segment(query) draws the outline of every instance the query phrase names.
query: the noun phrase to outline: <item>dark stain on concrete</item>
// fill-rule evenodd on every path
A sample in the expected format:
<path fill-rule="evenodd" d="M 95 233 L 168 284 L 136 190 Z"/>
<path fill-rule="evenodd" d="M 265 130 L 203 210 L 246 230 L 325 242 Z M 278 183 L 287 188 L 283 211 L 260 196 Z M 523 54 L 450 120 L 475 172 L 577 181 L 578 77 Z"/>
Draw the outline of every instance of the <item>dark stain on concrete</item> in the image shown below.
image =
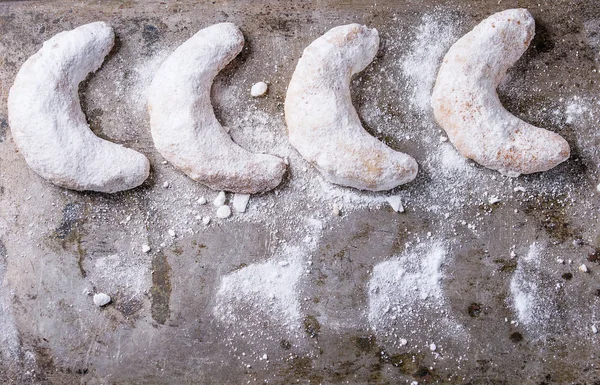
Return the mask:
<path fill-rule="evenodd" d="M 479 316 L 481 313 L 482 309 L 482 305 L 478 303 L 472 302 L 468 307 L 467 311 L 469 315 L 469 316 L 474 318 Z"/>
<path fill-rule="evenodd" d="M 600 249 L 595 249 L 594 252 L 589 255 L 587 259 L 588 259 L 589 262 L 596 263 L 600 264 Z"/>
<path fill-rule="evenodd" d="M 567 210 L 566 197 L 562 197 L 554 198 L 542 196 L 537 196 L 534 200 L 530 202 L 524 211 L 528 215 L 534 217 L 540 224 L 543 229 L 547 232 L 550 237 L 561 243 L 566 241 L 571 240 L 575 237 L 575 231 L 572 227 L 567 217 Z"/>
<path fill-rule="evenodd" d="M 5 264 L 6 262 L 7 255 L 7 251 L 5 246 L 2 240 L 0 238 L 0 263 Z M 1 279 L 1 275 L 0 277 Z"/>
<path fill-rule="evenodd" d="M 523 337 L 521 333 L 517 332 L 514 332 L 510 334 L 510 340 L 515 343 L 521 342 L 523 339 Z"/>
<path fill-rule="evenodd" d="M 127 319 L 136 318 L 139 312 L 143 307 L 143 302 L 138 299 L 130 299 L 120 294 L 116 294 L 111 296 L 112 302 L 114 304 L 114 308 L 118 311 Z"/>
<path fill-rule="evenodd" d="M 312 360 L 308 357 L 301 357 L 297 355 L 294 355 L 286 362 L 287 366 L 281 369 L 279 373 L 281 377 L 289 379 L 305 379 L 309 378 L 311 383 L 319 383 L 323 381 L 323 377 L 316 374 L 313 369 Z"/>
<path fill-rule="evenodd" d="M 499 259 L 495 259 L 494 262 L 500 265 L 499 269 L 499 272 L 504 273 L 509 273 L 511 274 L 516 270 L 517 266 L 517 259 L 510 259 L 508 260 L 500 258 Z"/>
<path fill-rule="evenodd" d="M 289 350 L 292 346 L 291 342 L 290 341 L 286 339 L 282 339 L 280 342 L 280 347 L 284 350 Z"/>
<path fill-rule="evenodd" d="M 373 351 L 377 346 L 376 341 L 376 337 L 372 334 L 367 334 L 369 335 L 356 336 L 352 338 L 352 341 L 361 353 L 368 353 Z"/>
<path fill-rule="evenodd" d="M 158 41 L 159 39 L 159 30 L 156 26 L 149 24 L 145 24 L 142 31 L 142 36 L 144 40 L 147 45 L 151 45 Z"/>
<path fill-rule="evenodd" d="M 150 290 L 151 296 L 151 314 L 153 319 L 160 324 L 165 324 L 170 316 L 169 302 L 172 288 L 170 278 L 171 268 L 165 255 L 161 253 L 158 253 L 152 257 L 152 286 Z"/>
<path fill-rule="evenodd" d="M 310 315 L 306 316 L 303 322 L 305 331 L 311 338 L 318 338 L 319 333 L 321 328 L 321 326 L 316 317 L 312 316 L 313 315 Z"/>
<path fill-rule="evenodd" d="M 6 116 L 0 115 L 0 143 L 5 142 L 6 132 L 9 126 L 8 123 Z"/>
<path fill-rule="evenodd" d="M 421 383 L 430 383 L 440 378 L 434 374 L 435 373 L 426 367 L 424 363 L 424 354 L 404 353 L 390 355 L 383 351 L 378 352 L 380 364 L 390 364 L 399 370 L 399 372 L 405 375 L 409 375 L 416 379 Z"/>
<path fill-rule="evenodd" d="M 81 274 L 85 278 L 87 273 L 83 265 L 83 262 L 86 256 L 86 251 L 82 245 L 82 240 L 84 233 L 82 227 L 85 217 L 85 211 L 83 205 L 72 203 L 67 203 L 63 209 L 62 220 L 59 226 L 54 231 L 52 238 L 59 240 L 61 248 L 72 252 L 78 256 L 77 264 Z"/>
<path fill-rule="evenodd" d="M 75 230 L 80 219 L 81 207 L 78 205 L 73 203 L 69 203 L 64 206 L 62 216 L 62 220 L 59 226 L 55 229 L 55 233 L 56 237 L 63 240 L 68 238 Z"/>

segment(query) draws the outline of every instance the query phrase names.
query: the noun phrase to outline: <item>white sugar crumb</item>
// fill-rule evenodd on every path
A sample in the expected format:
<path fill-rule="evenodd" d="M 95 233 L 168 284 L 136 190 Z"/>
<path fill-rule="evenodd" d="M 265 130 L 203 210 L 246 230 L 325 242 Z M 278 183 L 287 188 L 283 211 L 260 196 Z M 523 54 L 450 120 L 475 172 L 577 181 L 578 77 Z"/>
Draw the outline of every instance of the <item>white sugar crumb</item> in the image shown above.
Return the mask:
<path fill-rule="evenodd" d="M 399 341 L 399 345 L 402 346 L 406 346 L 408 343 L 407 339 L 401 338 Z"/>
<path fill-rule="evenodd" d="M 400 212 L 400 213 L 404 212 L 404 208 L 402 204 L 402 200 L 401 196 L 390 196 L 386 198 L 387 201 L 395 212 Z"/>
<path fill-rule="evenodd" d="M 301 309 L 297 285 L 303 273 L 304 269 L 298 258 L 300 249 L 290 248 L 283 251 L 282 256 L 287 258 L 288 264 L 282 265 L 274 260 L 262 263 L 255 263 L 222 277 L 216 296 L 216 304 L 212 313 L 223 322 L 229 324 L 235 329 L 252 327 L 258 323 L 264 324 L 265 319 L 270 320 L 272 327 L 295 332 L 301 325 Z"/>
<path fill-rule="evenodd" d="M 250 194 L 234 194 L 232 205 L 236 212 L 243 213 L 245 212 L 250 198 Z"/>
<path fill-rule="evenodd" d="M 106 305 L 110 303 L 112 298 L 108 295 L 104 293 L 98 293 L 93 296 L 93 301 L 96 306 L 101 307 Z"/>
<path fill-rule="evenodd" d="M 213 202 L 214 206 L 219 207 L 223 206 L 224 205 L 226 200 L 226 196 L 224 191 L 220 191 L 217 196 Z"/>
<path fill-rule="evenodd" d="M 497 203 L 501 201 L 497 196 L 493 196 L 491 197 L 490 197 L 488 201 L 490 203 L 488 204 L 493 204 Z"/>
<path fill-rule="evenodd" d="M 250 92 L 252 97 L 258 97 L 264 95 L 267 91 L 268 87 L 267 83 L 261 81 L 256 83 L 251 87 L 251 91 Z"/>
<path fill-rule="evenodd" d="M 163 188 L 169 188 L 169 184 L 170 185 L 168 181 L 167 181 L 163 183 Z"/>
<path fill-rule="evenodd" d="M 149 245 L 145 244 L 143 245 L 142 246 L 142 252 L 147 253 L 151 251 L 151 247 Z"/>
<path fill-rule="evenodd" d="M 199 205 L 203 205 L 207 203 L 207 201 L 205 197 L 203 195 L 202 197 L 198 198 L 197 202 Z"/>
<path fill-rule="evenodd" d="M 430 351 L 435 352 L 437 349 L 437 347 L 435 343 L 431 343 L 429 346 Z"/>
<path fill-rule="evenodd" d="M 578 268 L 579 271 L 585 273 L 587 273 L 589 270 L 585 264 L 581 264 Z"/>
<path fill-rule="evenodd" d="M 596 326 L 594 325 L 591 326 L 592 333 L 597 334 L 598 332 L 598 330 Z"/>
<path fill-rule="evenodd" d="M 599 183 L 596 187 L 596 189 L 599 193 L 600 191 L 600 185 Z"/>
<path fill-rule="evenodd" d="M 231 216 L 231 209 L 229 206 L 225 205 L 223 205 L 218 208 L 216 212 L 217 217 L 221 219 L 225 219 Z"/>
<path fill-rule="evenodd" d="M 339 216 L 341 212 L 339 205 L 335 204 L 333 204 L 332 212 L 334 216 Z"/>
<path fill-rule="evenodd" d="M 514 187 L 513 190 L 515 192 L 526 192 L 526 188 L 521 186 L 516 186 L 518 187 Z"/>
<path fill-rule="evenodd" d="M 204 225 L 208 225 L 211 221 L 211 217 L 209 216 L 206 216 L 202 217 L 202 222 Z"/>
<path fill-rule="evenodd" d="M 169 236 L 173 238 L 177 237 L 176 236 L 176 234 L 174 230 L 173 229 L 169 229 L 168 232 Z"/>

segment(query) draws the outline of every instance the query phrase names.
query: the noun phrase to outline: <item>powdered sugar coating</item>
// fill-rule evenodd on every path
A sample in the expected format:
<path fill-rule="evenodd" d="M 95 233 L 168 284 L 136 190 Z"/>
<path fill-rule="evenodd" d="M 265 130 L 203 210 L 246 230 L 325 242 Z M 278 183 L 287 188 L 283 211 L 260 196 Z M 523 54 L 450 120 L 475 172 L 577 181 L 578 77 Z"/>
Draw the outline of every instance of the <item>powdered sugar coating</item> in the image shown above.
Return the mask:
<path fill-rule="evenodd" d="M 289 84 L 285 104 L 285 114 L 289 135 L 290 143 L 332 183 L 364 190 L 379 191 L 391 189 L 414 179 L 418 168 L 416 161 L 410 156 L 393 150 L 367 133 L 361 125 L 359 117 L 352 104 L 349 85 L 352 75 L 361 71 L 372 61 L 378 51 L 379 39 L 377 30 L 356 24 L 335 27 L 314 41 L 304 50 Z"/>
<path fill-rule="evenodd" d="M 238 28 L 232 23 L 220 23 L 201 30 L 175 50 L 160 67 L 153 80 L 148 93 L 148 109 L 150 114 L 151 132 L 157 150 L 169 161 L 191 178 L 205 184 L 213 189 L 252 194 L 271 190 L 279 185 L 286 170 L 286 165 L 282 159 L 268 154 L 254 154 L 237 145 L 215 117 L 210 98 L 210 90 L 214 77 L 243 49 L 244 37 Z"/>
<path fill-rule="evenodd" d="M 89 73 L 97 70 L 113 45 L 114 35 L 111 27 L 103 22 L 94 22 L 56 35 L 44 43 L 43 47 L 23 64 L 10 91 L 8 102 L 9 121 L 14 140 L 30 167 L 42 177 L 59 186 L 76 190 L 88 190 L 112 193 L 133 188 L 141 184 L 149 176 L 149 161 L 145 156 L 135 151 L 99 138 L 90 130 L 80 106 L 77 86 Z"/>
<path fill-rule="evenodd" d="M 436 120 L 448 134 L 450 140 L 462 155 L 505 175 L 515 176 L 549 170 L 570 157 L 569 144 L 559 135 L 544 129 L 533 126 L 519 119 L 504 109 L 495 91 L 508 70 L 526 50 L 534 35 L 535 21 L 526 9 L 510 9 L 491 15 L 456 42 L 444 57 L 432 95 L 431 102 Z"/>

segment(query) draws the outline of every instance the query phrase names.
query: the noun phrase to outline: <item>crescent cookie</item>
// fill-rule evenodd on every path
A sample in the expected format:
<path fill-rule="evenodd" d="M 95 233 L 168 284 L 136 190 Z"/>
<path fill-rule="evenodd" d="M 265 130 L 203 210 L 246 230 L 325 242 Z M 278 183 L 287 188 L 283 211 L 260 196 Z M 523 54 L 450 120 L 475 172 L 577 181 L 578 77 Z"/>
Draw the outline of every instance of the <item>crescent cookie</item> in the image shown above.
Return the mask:
<path fill-rule="evenodd" d="M 156 147 L 163 157 L 191 178 L 204 184 L 213 189 L 250 194 L 271 190 L 280 184 L 287 167 L 283 159 L 267 154 L 254 154 L 237 145 L 215 117 L 210 97 L 211 86 L 214 78 L 243 48 L 244 38 L 240 30 L 232 23 L 220 23 L 201 30 L 175 50 L 163 63 L 153 78 L 148 95 L 148 108 L 150 115 L 151 133 Z"/>
<path fill-rule="evenodd" d="M 61 187 L 76 190 L 88 190 L 111 193 L 136 187 L 148 177 L 150 165 L 148 159 L 140 153 L 100 138 L 94 135 L 87 124 L 81 108 L 78 93 L 78 85 L 90 73 L 98 69 L 113 46 L 114 36 L 112 28 L 104 22 L 94 22 L 58 34 L 44 43 L 42 48 L 24 63 L 17 75 L 8 97 L 8 114 L 11 131 L 15 142 L 30 168 L 47 180 Z"/>
<path fill-rule="evenodd" d="M 333 183 L 358 189 L 375 191 L 388 190 L 413 180 L 417 174 L 418 166 L 413 158 L 405 154 L 393 150 L 366 132 L 362 126 L 358 115 L 352 104 L 349 85 L 352 75 L 361 71 L 373 60 L 378 50 L 379 38 L 377 30 L 356 24 L 335 27 L 311 43 L 303 52 L 288 87 L 285 104 L 285 115 L 290 142 L 304 158 L 316 167 L 327 180 Z"/>
<path fill-rule="evenodd" d="M 570 157 L 569 144 L 559 135 L 544 129 L 533 126 L 519 119 L 504 109 L 495 91 L 508 70 L 526 50 L 534 35 L 534 19 L 526 9 L 509 9 L 490 16 L 456 42 L 447 53 L 440 68 L 431 99 L 435 119 L 446 132 L 450 140 L 462 155 L 473 160 L 484 166 L 508 176 L 515 176 L 549 170 Z"/>

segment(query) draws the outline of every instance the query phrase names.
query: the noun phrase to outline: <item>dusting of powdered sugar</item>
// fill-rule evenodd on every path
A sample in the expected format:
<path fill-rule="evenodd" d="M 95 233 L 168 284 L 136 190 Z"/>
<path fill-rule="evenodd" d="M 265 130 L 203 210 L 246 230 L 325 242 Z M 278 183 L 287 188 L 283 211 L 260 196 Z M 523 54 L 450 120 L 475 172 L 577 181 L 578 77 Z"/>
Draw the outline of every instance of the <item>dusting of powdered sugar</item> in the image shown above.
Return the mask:
<path fill-rule="evenodd" d="M 0 243 L 0 357 L 6 362 L 12 362 L 18 358 L 20 349 L 20 344 L 18 332 L 15 326 L 11 305 L 10 296 L 6 286 L 4 284 L 4 276 L 6 271 L 5 258 L 6 251 L 3 245 Z"/>
<path fill-rule="evenodd" d="M 548 276 L 543 272 L 541 262 L 544 258 L 545 252 L 545 247 L 537 243 L 533 243 L 530 247 L 528 253 L 519 259 L 518 264 L 510 283 L 510 303 L 515 311 L 516 319 L 531 333 L 539 334 L 546 331 L 554 325 L 560 323 L 560 317 L 555 299 L 557 290 L 561 288 L 559 284 L 557 287 L 558 281 Z"/>
<path fill-rule="evenodd" d="M 144 252 L 137 255 L 126 255 L 118 254 L 99 257 L 93 261 L 93 265 L 87 269 L 87 277 L 89 281 L 96 289 L 108 292 L 113 293 L 118 291 L 129 299 L 142 296 L 147 288 L 152 283 L 150 258 Z"/>
<path fill-rule="evenodd" d="M 139 59 L 132 65 L 132 69 L 128 78 L 123 86 L 125 88 L 124 93 L 132 108 L 139 112 L 146 112 L 147 106 L 148 91 L 154 75 L 166 58 L 167 58 L 170 51 L 165 49 L 155 53 L 149 58 Z"/>
<path fill-rule="evenodd" d="M 281 255 L 266 262 L 253 264 L 222 277 L 216 296 L 216 303 L 213 312 L 216 317 L 238 331 L 269 320 L 271 328 L 277 328 L 286 329 L 291 332 L 296 332 L 301 326 L 301 312 L 298 294 L 298 284 L 304 272 L 302 259 L 298 257 L 299 250 L 295 248 L 286 248 Z"/>
<path fill-rule="evenodd" d="M 444 245 L 439 242 L 432 241 L 418 245 L 403 254 L 377 264 L 373 269 L 372 277 L 368 284 L 368 319 L 372 328 L 378 332 L 388 337 L 397 337 L 396 343 L 406 338 L 411 343 L 424 341 L 410 341 L 423 335 L 423 328 L 427 329 L 426 334 L 439 340 L 444 338 L 464 336 L 464 330 L 448 313 L 449 309 L 442 285 L 444 264 L 450 262 L 449 253 Z"/>
<path fill-rule="evenodd" d="M 404 76 L 407 80 L 406 86 L 411 96 L 409 100 L 410 107 L 424 113 L 431 110 L 430 104 L 431 92 L 433 88 L 440 63 L 444 55 L 457 38 L 456 22 L 447 16 L 432 14 L 427 14 L 422 17 L 421 24 L 417 26 L 407 54 L 403 57 L 401 69 Z"/>

